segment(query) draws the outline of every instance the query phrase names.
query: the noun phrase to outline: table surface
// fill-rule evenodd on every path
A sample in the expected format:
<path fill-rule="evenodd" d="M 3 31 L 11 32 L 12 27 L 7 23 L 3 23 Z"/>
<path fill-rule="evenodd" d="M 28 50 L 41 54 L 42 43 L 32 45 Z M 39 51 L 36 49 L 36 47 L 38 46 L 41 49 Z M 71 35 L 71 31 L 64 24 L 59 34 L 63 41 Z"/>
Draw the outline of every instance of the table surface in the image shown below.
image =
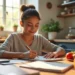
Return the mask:
<path fill-rule="evenodd" d="M 48 72 L 40 71 L 40 75 L 75 75 L 75 68 L 73 68 L 64 73 L 60 73 Z M 63 62 L 68 63 L 75 64 L 74 62 L 69 61 L 65 59 L 62 61 L 59 62 Z M 22 65 L 21 63 L 15 65 L 18 66 L 18 67 Z M 25 71 L 26 71 L 26 68 L 23 68 L 19 67 L 22 69 Z"/>

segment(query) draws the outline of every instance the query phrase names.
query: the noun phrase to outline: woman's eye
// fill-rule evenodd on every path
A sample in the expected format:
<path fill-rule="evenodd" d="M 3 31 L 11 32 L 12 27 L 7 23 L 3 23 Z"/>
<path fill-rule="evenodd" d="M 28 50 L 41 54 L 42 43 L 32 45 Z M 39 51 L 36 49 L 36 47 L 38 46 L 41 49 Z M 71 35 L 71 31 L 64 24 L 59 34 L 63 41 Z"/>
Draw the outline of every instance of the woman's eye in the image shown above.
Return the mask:
<path fill-rule="evenodd" d="M 33 26 L 29 24 L 28 24 L 28 26 Z"/>

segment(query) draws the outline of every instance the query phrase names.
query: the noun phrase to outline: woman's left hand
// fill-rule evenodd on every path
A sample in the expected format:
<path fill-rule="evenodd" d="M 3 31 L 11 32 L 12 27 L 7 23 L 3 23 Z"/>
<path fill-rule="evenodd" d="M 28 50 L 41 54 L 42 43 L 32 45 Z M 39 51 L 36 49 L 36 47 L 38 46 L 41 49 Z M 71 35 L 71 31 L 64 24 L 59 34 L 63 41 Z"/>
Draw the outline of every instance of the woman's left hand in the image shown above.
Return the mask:
<path fill-rule="evenodd" d="M 55 58 L 59 57 L 59 54 L 56 52 L 50 52 L 45 55 L 43 56 L 46 58 Z"/>

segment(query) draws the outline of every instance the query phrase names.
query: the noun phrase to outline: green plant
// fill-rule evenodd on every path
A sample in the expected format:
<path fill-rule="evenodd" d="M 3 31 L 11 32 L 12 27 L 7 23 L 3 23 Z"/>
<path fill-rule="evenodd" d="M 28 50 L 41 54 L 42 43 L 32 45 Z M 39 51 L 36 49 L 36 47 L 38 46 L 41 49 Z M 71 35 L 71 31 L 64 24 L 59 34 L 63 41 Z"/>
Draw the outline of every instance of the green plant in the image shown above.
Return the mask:
<path fill-rule="evenodd" d="M 59 26 L 59 22 L 58 21 L 54 21 L 52 18 L 49 23 L 42 26 L 42 31 L 47 32 L 57 32 L 61 31 L 61 28 Z"/>
<path fill-rule="evenodd" d="M 4 30 L 4 26 L 0 25 L 0 31 L 3 31 Z"/>
<path fill-rule="evenodd" d="M 0 25 L 0 28 L 4 28 L 4 26 Z"/>
<path fill-rule="evenodd" d="M 15 27 L 18 27 L 18 25 L 16 24 L 12 25 Z"/>

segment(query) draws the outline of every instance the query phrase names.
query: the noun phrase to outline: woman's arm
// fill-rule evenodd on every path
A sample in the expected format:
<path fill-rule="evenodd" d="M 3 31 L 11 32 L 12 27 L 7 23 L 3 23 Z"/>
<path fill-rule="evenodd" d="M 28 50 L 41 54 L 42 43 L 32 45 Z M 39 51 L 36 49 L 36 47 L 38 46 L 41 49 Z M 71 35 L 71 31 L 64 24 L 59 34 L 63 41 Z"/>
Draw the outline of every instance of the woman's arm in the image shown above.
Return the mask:
<path fill-rule="evenodd" d="M 13 46 L 15 42 L 14 43 L 13 37 L 15 36 L 11 34 L 0 47 L 0 58 L 33 58 L 38 54 L 36 52 L 32 50 L 30 51 L 23 52 L 19 52 L 15 51 L 14 53 L 14 46 Z"/>
<path fill-rule="evenodd" d="M 36 57 L 37 55 L 37 53 L 35 51 L 31 50 L 32 51 L 23 52 L 25 53 L 21 52 L 11 52 L 7 51 L 3 52 L 2 57 L 0 58 L 5 58 L 9 59 L 14 58 L 21 58 L 19 59 L 27 58 L 32 59 Z"/>
<path fill-rule="evenodd" d="M 58 49 L 60 50 L 55 50 L 57 51 L 47 53 L 44 57 L 49 58 L 55 57 L 54 58 L 60 57 L 65 55 L 65 51 L 62 49 Z"/>
<path fill-rule="evenodd" d="M 25 58 L 25 54 L 20 52 L 13 52 L 5 51 L 4 53 L 3 51 L 1 58 L 5 58 L 9 59 L 16 58 Z"/>
<path fill-rule="evenodd" d="M 41 36 L 43 47 L 43 48 L 47 53 L 48 51 L 48 54 L 44 56 L 47 57 L 57 57 L 65 55 L 65 50 L 61 47 L 52 43 L 47 39 L 42 36 Z"/>
<path fill-rule="evenodd" d="M 13 48 L 13 38 L 12 33 L 9 37 L 8 35 L 8 38 L 4 41 L 5 42 L 0 45 L 0 57 L 2 57 L 2 54 L 6 51 L 12 51 L 10 50 L 12 46 Z"/>

